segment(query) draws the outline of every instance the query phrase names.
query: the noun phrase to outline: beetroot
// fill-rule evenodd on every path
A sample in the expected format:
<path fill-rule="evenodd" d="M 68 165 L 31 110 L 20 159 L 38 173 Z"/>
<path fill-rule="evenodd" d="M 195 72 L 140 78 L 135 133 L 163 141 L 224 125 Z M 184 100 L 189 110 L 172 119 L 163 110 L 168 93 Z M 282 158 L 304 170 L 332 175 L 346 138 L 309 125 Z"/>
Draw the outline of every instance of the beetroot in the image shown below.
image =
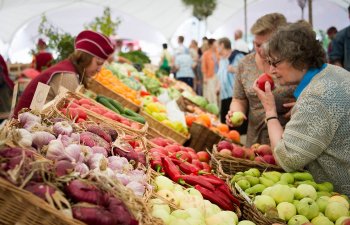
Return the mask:
<path fill-rule="evenodd" d="M 101 128 L 99 126 L 95 125 L 90 125 L 87 127 L 87 131 L 88 131 L 95 134 L 99 136 L 109 143 L 113 142 L 112 141 L 112 139 L 110 135 Z"/>
<path fill-rule="evenodd" d="M 108 202 L 108 195 L 107 195 L 103 193 L 93 185 L 86 183 L 80 180 L 72 180 L 66 187 L 66 191 L 67 195 L 71 197 L 75 202 L 87 202 L 93 204 L 102 205 L 106 205 Z"/>
<path fill-rule="evenodd" d="M 51 196 L 55 193 L 56 189 L 53 187 L 43 183 L 40 183 L 30 182 L 24 189 L 34 194 L 44 200 L 46 200 L 46 198 L 45 194 L 47 193 Z"/>
<path fill-rule="evenodd" d="M 66 160 L 60 160 L 55 163 L 55 168 L 56 174 L 58 177 L 63 176 L 67 174 L 68 174 L 74 170 L 74 166 L 70 161 Z"/>
<path fill-rule="evenodd" d="M 117 225 L 116 218 L 116 216 L 102 207 L 100 206 L 94 205 L 96 206 L 74 206 L 72 207 L 73 215 L 74 218 L 84 222 L 88 225 Z"/>

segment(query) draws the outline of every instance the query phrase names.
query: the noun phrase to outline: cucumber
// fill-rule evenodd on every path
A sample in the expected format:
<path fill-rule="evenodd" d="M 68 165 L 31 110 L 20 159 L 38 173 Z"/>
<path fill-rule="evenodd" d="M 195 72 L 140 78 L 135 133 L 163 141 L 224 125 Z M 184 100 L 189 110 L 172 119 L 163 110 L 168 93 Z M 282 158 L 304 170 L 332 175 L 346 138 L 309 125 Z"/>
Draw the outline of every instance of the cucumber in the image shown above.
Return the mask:
<path fill-rule="evenodd" d="M 127 108 L 125 108 L 124 113 L 125 114 L 130 116 L 139 117 L 141 116 L 137 113 Z"/>
<path fill-rule="evenodd" d="M 109 98 L 107 98 L 110 103 L 111 104 L 122 114 L 124 114 L 125 109 L 124 108 L 120 103 L 113 99 Z"/>
<path fill-rule="evenodd" d="M 129 119 L 140 123 L 145 124 L 145 122 L 146 122 L 144 118 L 140 116 L 132 116 L 124 114 L 122 114 L 123 116 Z"/>
<path fill-rule="evenodd" d="M 119 114 L 121 114 L 118 109 L 117 109 L 108 101 L 109 100 L 105 98 L 100 96 L 98 99 L 99 104 L 100 103 L 109 109 Z"/>

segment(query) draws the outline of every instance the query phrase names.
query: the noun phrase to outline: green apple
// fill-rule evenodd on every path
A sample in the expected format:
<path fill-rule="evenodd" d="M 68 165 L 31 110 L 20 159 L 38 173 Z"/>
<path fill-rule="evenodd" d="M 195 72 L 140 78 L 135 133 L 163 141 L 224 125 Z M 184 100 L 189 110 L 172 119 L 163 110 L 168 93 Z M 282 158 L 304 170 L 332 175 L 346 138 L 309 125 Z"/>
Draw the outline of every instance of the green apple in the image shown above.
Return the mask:
<path fill-rule="evenodd" d="M 316 201 L 317 195 L 315 188 L 311 185 L 307 184 L 300 184 L 297 188 L 295 195 L 295 198 L 299 200 L 305 198 L 310 198 Z"/>
<path fill-rule="evenodd" d="M 297 216 L 293 216 L 288 222 L 288 225 L 304 225 L 302 224 L 310 222 L 305 216 L 301 215 L 295 215 Z"/>
<path fill-rule="evenodd" d="M 288 183 L 289 184 L 293 184 L 294 182 L 294 176 L 292 174 L 288 173 L 283 173 L 280 178 L 280 181 L 284 181 Z"/>
<path fill-rule="evenodd" d="M 244 190 L 245 190 L 251 187 L 251 185 L 249 181 L 247 180 L 241 179 L 243 180 L 239 180 L 237 183 L 243 191 Z"/>
<path fill-rule="evenodd" d="M 168 178 L 164 176 L 157 176 L 155 179 L 154 183 L 155 183 L 157 190 L 167 190 L 172 191 L 174 189 L 174 185 L 173 181 Z"/>
<path fill-rule="evenodd" d="M 236 225 L 257 225 L 251 221 L 247 220 L 243 220 L 241 221 Z"/>
<path fill-rule="evenodd" d="M 338 219 L 343 216 L 349 216 L 349 213 L 347 208 L 343 203 L 332 201 L 334 202 L 329 202 L 328 206 L 326 208 L 325 212 L 325 216 L 329 218 L 330 220 L 334 222 Z"/>
<path fill-rule="evenodd" d="M 324 182 L 320 184 L 317 184 L 317 189 L 318 191 L 333 192 L 334 187 L 332 183 L 328 182 Z"/>
<path fill-rule="evenodd" d="M 276 204 L 273 198 L 267 195 L 259 195 L 261 196 L 256 196 L 254 200 L 254 204 L 260 211 L 264 213 L 270 208 L 275 208 L 276 206 Z"/>
<path fill-rule="evenodd" d="M 310 220 L 314 218 L 319 215 L 319 209 L 317 204 L 313 199 L 309 198 L 305 198 L 301 199 L 296 208 L 299 215 L 303 215 L 304 216 L 308 219 Z"/>
<path fill-rule="evenodd" d="M 334 223 L 328 219 L 328 218 L 321 214 L 320 215 L 312 219 L 311 223 L 314 225 L 334 225 Z"/>
<path fill-rule="evenodd" d="M 327 206 L 329 203 L 330 197 L 326 196 L 323 196 L 319 197 L 316 201 L 317 205 L 318 203 L 319 210 L 320 212 L 325 213 L 325 210 Z"/>
<path fill-rule="evenodd" d="M 296 208 L 292 203 L 286 202 L 282 202 L 277 205 L 277 209 L 279 217 L 285 221 L 289 221 L 290 219 L 291 218 L 296 215 Z"/>
<path fill-rule="evenodd" d="M 255 177 L 260 177 L 261 173 L 260 172 L 257 168 L 252 168 L 244 172 L 244 175 L 249 175 Z"/>
<path fill-rule="evenodd" d="M 299 202 L 299 200 L 293 200 L 292 204 L 293 204 L 296 208 Z"/>
<path fill-rule="evenodd" d="M 231 122 L 234 127 L 238 127 L 242 125 L 244 121 L 245 115 L 241 112 L 234 112 L 230 118 Z"/>
<path fill-rule="evenodd" d="M 290 187 L 286 185 L 277 184 L 273 186 L 270 195 L 275 201 L 278 204 L 282 202 L 288 202 L 292 203 L 294 199 L 294 194 L 290 188 Z"/>
<path fill-rule="evenodd" d="M 170 222 L 169 221 L 170 217 L 169 219 L 170 214 L 164 209 L 155 209 L 157 210 L 152 210 L 152 214 L 151 212 L 152 216 L 153 216 L 162 220 L 164 220 L 162 221 L 166 224 Z"/>
<path fill-rule="evenodd" d="M 350 216 L 343 216 L 339 218 L 338 218 L 335 223 L 335 225 L 344 225 L 343 222 L 348 219 L 349 220 L 350 220 Z"/>
<path fill-rule="evenodd" d="M 329 199 L 331 203 L 332 202 L 338 202 L 344 204 L 347 208 L 349 211 L 349 202 L 343 197 L 338 195 L 334 195 L 336 196 L 333 196 Z"/>
<path fill-rule="evenodd" d="M 317 192 L 317 198 L 321 197 L 322 196 L 326 196 L 331 197 L 332 195 L 328 192 L 320 191 L 322 192 Z"/>

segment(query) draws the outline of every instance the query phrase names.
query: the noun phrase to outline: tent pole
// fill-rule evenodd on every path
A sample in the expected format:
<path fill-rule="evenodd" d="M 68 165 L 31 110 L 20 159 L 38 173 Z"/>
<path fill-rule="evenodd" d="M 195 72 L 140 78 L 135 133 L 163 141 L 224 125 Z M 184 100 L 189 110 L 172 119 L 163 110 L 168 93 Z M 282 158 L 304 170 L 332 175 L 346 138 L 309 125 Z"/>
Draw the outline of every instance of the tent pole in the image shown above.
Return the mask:
<path fill-rule="evenodd" d="M 244 37 L 245 41 L 247 42 L 247 0 L 244 0 L 244 30 L 245 28 Z"/>
<path fill-rule="evenodd" d="M 312 7 L 312 0 L 308 0 L 308 4 L 309 14 L 309 22 L 311 25 L 312 26 L 313 26 L 313 22 Z"/>

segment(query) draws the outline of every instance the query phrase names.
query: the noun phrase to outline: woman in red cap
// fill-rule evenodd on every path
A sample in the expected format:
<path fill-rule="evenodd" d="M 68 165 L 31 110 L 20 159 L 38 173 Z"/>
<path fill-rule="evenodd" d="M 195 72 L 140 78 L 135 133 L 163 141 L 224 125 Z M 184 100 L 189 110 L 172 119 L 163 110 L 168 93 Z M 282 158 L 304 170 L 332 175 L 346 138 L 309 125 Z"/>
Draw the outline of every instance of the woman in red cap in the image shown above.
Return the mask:
<path fill-rule="evenodd" d="M 52 65 L 53 58 L 52 54 L 46 51 L 47 46 L 45 42 L 40 38 L 37 45 L 38 49 L 39 52 L 33 57 L 32 67 L 40 72 L 46 69 Z"/>
<path fill-rule="evenodd" d="M 12 93 L 14 86 L 14 82 L 10 79 L 7 66 L 5 61 L 1 55 L 0 56 L 0 122 L 1 120 L 7 118 L 10 112 L 11 106 Z"/>
<path fill-rule="evenodd" d="M 78 34 L 75 40 L 75 51 L 67 59 L 60 62 L 49 68 L 33 79 L 28 85 L 21 96 L 15 110 L 14 115 L 16 117 L 19 111 L 23 108 L 28 108 L 30 105 L 39 82 L 49 85 L 51 87 L 47 98 L 47 102 L 53 99 L 58 93 L 59 87 L 62 86 L 71 91 L 75 91 L 80 83 L 86 84 L 86 78 L 91 77 L 99 71 L 108 57 L 114 52 L 114 47 L 109 38 L 102 34 L 89 30 L 85 30 Z"/>

